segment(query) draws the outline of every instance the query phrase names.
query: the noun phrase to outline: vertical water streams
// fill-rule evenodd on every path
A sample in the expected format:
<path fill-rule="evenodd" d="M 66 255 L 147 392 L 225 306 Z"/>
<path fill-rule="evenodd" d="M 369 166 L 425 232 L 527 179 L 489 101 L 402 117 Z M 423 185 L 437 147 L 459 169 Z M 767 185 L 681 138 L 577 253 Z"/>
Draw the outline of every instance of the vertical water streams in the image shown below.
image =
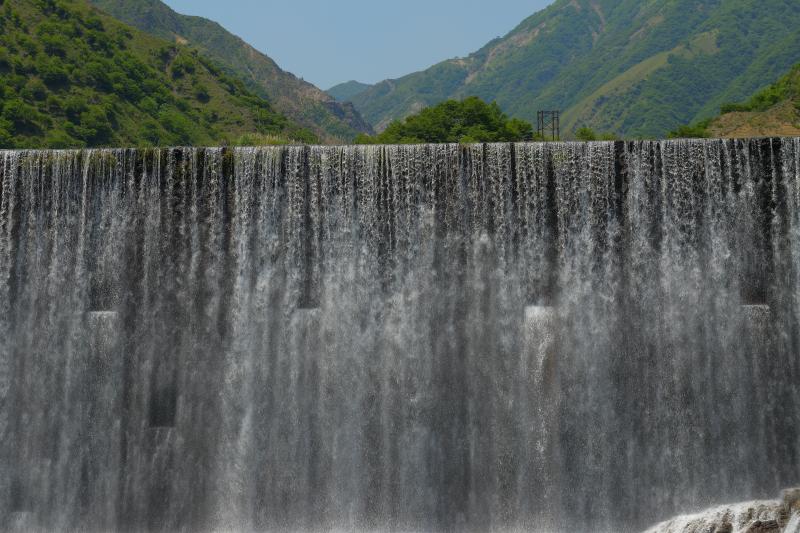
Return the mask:
<path fill-rule="evenodd" d="M 727 501 L 771 496 L 800 479 L 800 139 L 650 142 L 59 151 L 0 151 L 0 526 L 60 530 L 313 530 L 330 529 L 634 531 L 680 512 Z"/>

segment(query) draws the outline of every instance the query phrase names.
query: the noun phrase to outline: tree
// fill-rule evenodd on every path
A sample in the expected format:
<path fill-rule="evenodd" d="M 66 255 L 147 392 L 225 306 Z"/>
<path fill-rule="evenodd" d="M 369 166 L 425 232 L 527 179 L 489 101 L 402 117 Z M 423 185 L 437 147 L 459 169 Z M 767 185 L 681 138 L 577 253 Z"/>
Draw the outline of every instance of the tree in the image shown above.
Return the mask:
<path fill-rule="evenodd" d="M 587 127 L 580 127 L 576 132 L 576 139 L 580 141 L 593 141 L 597 140 L 597 136 L 595 132 L 591 128 Z"/>
<path fill-rule="evenodd" d="M 376 136 L 360 135 L 356 137 L 354 142 L 358 144 L 371 144 L 456 143 L 505 142 L 531 140 L 533 136 L 532 125 L 520 119 L 510 118 L 504 114 L 496 102 L 487 103 L 475 96 L 459 100 L 449 100 L 423 110 L 419 113 L 408 117 L 404 120 L 391 123 L 384 132 Z"/>
<path fill-rule="evenodd" d="M 607 132 L 598 134 L 592 129 L 585 126 L 578 129 L 575 134 L 576 140 L 583 141 L 607 141 L 614 140 L 618 137 L 615 134 Z"/>
<path fill-rule="evenodd" d="M 3 109 L 3 114 L 6 120 L 13 125 L 13 129 L 17 132 L 31 132 L 40 130 L 36 122 L 41 118 L 41 114 L 33 106 L 29 105 L 19 98 L 15 98 L 6 102 Z"/>
<path fill-rule="evenodd" d="M 13 138 L 11 134 L 12 124 L 8 121 L 0 118 L 0 149 L 13 147 Z"/>
<path fill-rule="evenodd" d="M 186 74 L 193 74 L 195 71 L 195 65 L 193 59 L 184 54 L 179 54 L 172 64 L 172 74 L 173 78 L 182 78 Z"/>
<path fill-rule="evenodd" d="M 51 88 L 64 87 L 69 83 L 69 74 L 62 64 L 58 61 L 44 56 L 39 56 L 35 64 L 36 71 L 45 83 Z"/>
<path fill-rule="evenodd" d="M 10 56 L 7 48 L 3 47 L 0 47 L 0 72 L 4 72 L 9 71 L 12 65 Z"/>
<path fill-rule="evenodd" d="M 203 103 L 208 103 L 210 100 L 210 96 L 207 86 L 200 84 L 194 85 L 194 93 L 197 100 Z"/>
<path fill-rule="evenodd" d="M 679 138 L 706 138 L 710 136 L 710 134 L 707 129 L 711 123 L 711 119 L 707 119 L 691 125 L 684 125 L 668 133 L 668 138 L 672 139 Z"/>
<path fill-rule="evenodd" d="M 53 130 L 48 132 L 45 137 L 45 144 L 48 148 L 57 149 L 77 148 L 85 146 L 85 143 L 77 140 L 72 137 L 63 130 Z"/>

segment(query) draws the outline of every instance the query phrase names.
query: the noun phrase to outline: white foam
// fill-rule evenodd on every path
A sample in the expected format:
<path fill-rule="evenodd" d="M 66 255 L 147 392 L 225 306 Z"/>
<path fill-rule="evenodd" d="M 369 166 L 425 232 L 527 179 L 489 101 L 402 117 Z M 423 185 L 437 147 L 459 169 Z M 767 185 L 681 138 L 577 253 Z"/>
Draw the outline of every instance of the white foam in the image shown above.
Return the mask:
<path fill-rule="evenodd" d="M 547 359 L 553 352 L 556 340 L 556 311 L 554 307 L 540 306 L 527 306 L 525 310 L 524 336 L 527 349 L 528 360 L 523 367 L 530 371 L 532 370 L 538 381 L 542 380 Z"/>
<path fill-rule="evenodd" d="M 699 513 L 683 515 L 657 525 L 649 529 L 644 533 L 698 533 L 710 531 L 714 531 L 716 527 L 729 523 L 732 527 L 732 533 L 745 533 L 756 521 L 778 520 L 782 504 L 776 500 L 758 501 L 719 506 Z"/>
<path fill-rule="evenodd" d="M 789 522 L 784 530 L 784 533 L 800 533 L 800 512 L 793 513 Z"/>

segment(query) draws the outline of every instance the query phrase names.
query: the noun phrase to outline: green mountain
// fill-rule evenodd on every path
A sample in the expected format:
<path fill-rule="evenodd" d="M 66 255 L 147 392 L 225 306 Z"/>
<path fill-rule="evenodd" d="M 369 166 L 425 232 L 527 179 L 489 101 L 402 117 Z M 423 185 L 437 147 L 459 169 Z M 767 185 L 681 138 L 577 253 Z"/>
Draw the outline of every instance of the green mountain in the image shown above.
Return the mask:
<path fill-rule="evenodd" d="M 496 100 L 506 113 L 533 122 L 539 109 L 562 109 L 562 130 L 570 133 L 583 126 L 630 136 L 662 136 L 675 125 L 713 116 L 723 102 L 743 99 L 779 76 L 800 58 L 800 11 L 796 0 L 556 0 L 551 6 L 531 16 L 504 37 L 496 39 L 468 57 L 443 62 L 399 79 L 384 81 L 353 97 L 353 102 L 365 118 L 380 131 L 392 121 L 447 99 L 475 95 L 489 101 Z"/>
<path fill-rule="evenodd" d="M 340 102 L 348 102 L 352 100 L 352 98 L 362 93 L 371 87 L 371 85 L 352 80 L 347 82 L 339 84 L 327 90 L 326 92 L 335 99 Z"/>
<path fill-rule="evenodd" d="M 243 80 L 250 90 L 271 102 L 276 110 L 311 130 L 324 140 L 332 142 L 350 141 L 357 133 L 371 133 L 372 129 L 362 118 L 352 105 L 339 102 L 313 85 L 281 69 L 272 59 L 256 50 L 241 39 L 214 22 L 203 18 L 178 14 L 159 0 L 89 0 L 96 6 L 122 21 L 150 34 L 197 49 L 203 54 L 219 63 L 226 74 Z"/>
<path fill-rule="evenodd" d="M 241 82 L 222 73 L 213 63 L 196 52 L 159 39 L 127 26 L 96 9 L 83 0 L 0 0 L 0 147 L 50 147 L 216 144 L 252 132 L 313 142 L 314 135 L 275 111 L 267 101 L 247 90 Z"/>
<path fill-rule="evenodd" d="M 761 90 L 743 103 L 724 104 L 719 115 L 713 118 L 703 120 L 690 126 L 683 126 L 670 134 L 674 137 L 700 137 L 733 138 L 777 136 L 800 136 L 800 63 L 792 68 L 790 72 L 782 77 L 775 83 Z"/>

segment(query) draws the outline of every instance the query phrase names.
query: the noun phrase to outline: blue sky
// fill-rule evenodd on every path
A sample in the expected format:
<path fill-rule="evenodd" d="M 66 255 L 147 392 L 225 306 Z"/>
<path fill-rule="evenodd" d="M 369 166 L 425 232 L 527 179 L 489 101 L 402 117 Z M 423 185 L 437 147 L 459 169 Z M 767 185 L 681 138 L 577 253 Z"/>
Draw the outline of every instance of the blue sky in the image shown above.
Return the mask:
<path fill-rule="evenodd" d="M 300 0 L 166 0 L 167 4 L 180 13 L 203 16 L 216 21 L 274 59 L 283 68 L 325 89 L 337 83 L 354 79 L 369 83 L 396 77 L 425 68 L 441 60 L 464 55 L 476 50 L 491 39 L 506 34 L 525 18 L 549 4 L 551 0 Z"/>

